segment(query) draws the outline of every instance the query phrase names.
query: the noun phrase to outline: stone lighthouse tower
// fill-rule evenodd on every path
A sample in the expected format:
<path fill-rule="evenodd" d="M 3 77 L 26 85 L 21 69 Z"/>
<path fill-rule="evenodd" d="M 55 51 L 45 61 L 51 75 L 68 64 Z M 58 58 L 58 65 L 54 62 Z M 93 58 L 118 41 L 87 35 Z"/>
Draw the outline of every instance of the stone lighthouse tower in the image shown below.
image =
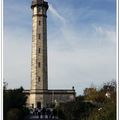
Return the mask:
<path fill-rule="evenodd" d="M 32 3 L 31 7 L 32 11 L 32 53 L 31 70 L 31 82 L 30 99 L 30 103 L 33 107 L 44 106 L 46 105 L 45 101 L 46 98 L 45 91 L 49 90 L 48 89 L 48 84 L 47 67 L 47 19 L 46 21 L 47 15 L 48 3 L 43 0 L 33 0 Z"/>
<path fill-rule="evenodd" d="M 50 106 L 51 104 L 68 102 L 74 100 L 75 100 L 75 92 L 74 87 L 71 89 L 53 89 L 49 90 L 48 88 L 48 84 L 47 61 L 47 16 L 48 2 L 46 2 L 43 0 L 33 0 L 32 3 L 31 7 L 32 11 L 32 51 L 31 70 L 31 86 L 30 90 L 25 90 L 24 92 L 28 98 L 26 103 L 27 105 L 27 107 L 33 107 L 31 108 L 39 107 L 43 107 Z"/>

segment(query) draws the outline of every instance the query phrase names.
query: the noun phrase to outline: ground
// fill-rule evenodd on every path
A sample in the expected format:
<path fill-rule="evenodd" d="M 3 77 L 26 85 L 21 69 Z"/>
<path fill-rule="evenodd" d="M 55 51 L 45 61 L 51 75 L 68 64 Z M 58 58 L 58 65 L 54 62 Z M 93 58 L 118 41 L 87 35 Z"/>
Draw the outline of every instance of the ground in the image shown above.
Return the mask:
<path fill-rule="evenodd" d="M 44 119 L 42 117 L 40 118 L 36 115 L 32 115 L 30 116 L 25 120 L 61 120 L 56 117 L 57 118 L 54 118 L 48 119 L 46 115 Z"/>

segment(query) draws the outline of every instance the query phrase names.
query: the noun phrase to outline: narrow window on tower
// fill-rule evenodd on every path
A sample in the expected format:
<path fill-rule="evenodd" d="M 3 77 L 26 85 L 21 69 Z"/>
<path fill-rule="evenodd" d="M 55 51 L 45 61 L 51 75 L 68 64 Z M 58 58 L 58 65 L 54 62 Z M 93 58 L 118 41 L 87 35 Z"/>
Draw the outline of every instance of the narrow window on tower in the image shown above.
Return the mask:
<path fill-rule="evenodd" d="M 40 47 L 39 49 L 39 54 L 40 52 Z"/>
<path fill-rule="evenodd" d="M 40 82 L 40 77 L 38 77 L 38 82 Z"/>
<path fill-rule="evenodd" d="M 41 35 L 39 33 L 39 39 L 41 39 Z"/>
<path fill-rule="evenodd" d="M 38 66 L 40 69 L 40 63 L 39 61 Z"/>
<path fill-rule="evenodd" d="M 39 25 L 41 25 L 41 21 L 39 21 Z"/>

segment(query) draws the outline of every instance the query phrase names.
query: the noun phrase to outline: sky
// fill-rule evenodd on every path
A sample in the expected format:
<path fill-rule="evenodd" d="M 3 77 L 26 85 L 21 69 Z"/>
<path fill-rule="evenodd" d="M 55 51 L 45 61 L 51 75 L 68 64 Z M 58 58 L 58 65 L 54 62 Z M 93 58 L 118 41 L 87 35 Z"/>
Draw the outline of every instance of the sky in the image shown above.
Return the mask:
<path fill-rule="evenodd" d="M 49 8 L 47 14 L 47 26 L 48 42 L 47 40 L 48 48 L 48 79 L 49 89 L 71 89 L 73 85 L 78 95 L 83 94 L 83 90 L 87 87 L 93 86 L 100 87 L 105 83 L 112 80 L 112 79 L 116 79 L 116 0 L 47 0 L 49 3 Z M 30 7 L 31 3 L 31 0 L 4 0 L 4 44 L 3 42 L 4 58 L 3 66 L 4 72 L 4 79 L 8 84 L 8 88 L 17 88 L 22 86 L 26 89 L 30 89 L 31 77 L 31 60 L 32 26 L 32 12 Z"/>

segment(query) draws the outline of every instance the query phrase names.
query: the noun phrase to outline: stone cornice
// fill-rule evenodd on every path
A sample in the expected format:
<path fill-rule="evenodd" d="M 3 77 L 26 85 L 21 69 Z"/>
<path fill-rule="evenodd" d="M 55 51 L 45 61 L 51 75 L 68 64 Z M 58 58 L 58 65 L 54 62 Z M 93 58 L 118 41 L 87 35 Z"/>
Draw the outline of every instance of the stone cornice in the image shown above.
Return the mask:
<path fill-rule="evenodd" d="M 64 89 L 59 90 L 61 89 L 51 90 L 46 90 L 38 89 L 36 90 L 24 90 L 24 93 L 29 94 L 76 94 L 75 90 L 66 89 L 62 90 Z"/>
<path fill-rule="evenodd" d="M 35 14 L 31 17 L 38 16 L 42 16 L 47 18 L 47 15 L 39 14 Z"/>

